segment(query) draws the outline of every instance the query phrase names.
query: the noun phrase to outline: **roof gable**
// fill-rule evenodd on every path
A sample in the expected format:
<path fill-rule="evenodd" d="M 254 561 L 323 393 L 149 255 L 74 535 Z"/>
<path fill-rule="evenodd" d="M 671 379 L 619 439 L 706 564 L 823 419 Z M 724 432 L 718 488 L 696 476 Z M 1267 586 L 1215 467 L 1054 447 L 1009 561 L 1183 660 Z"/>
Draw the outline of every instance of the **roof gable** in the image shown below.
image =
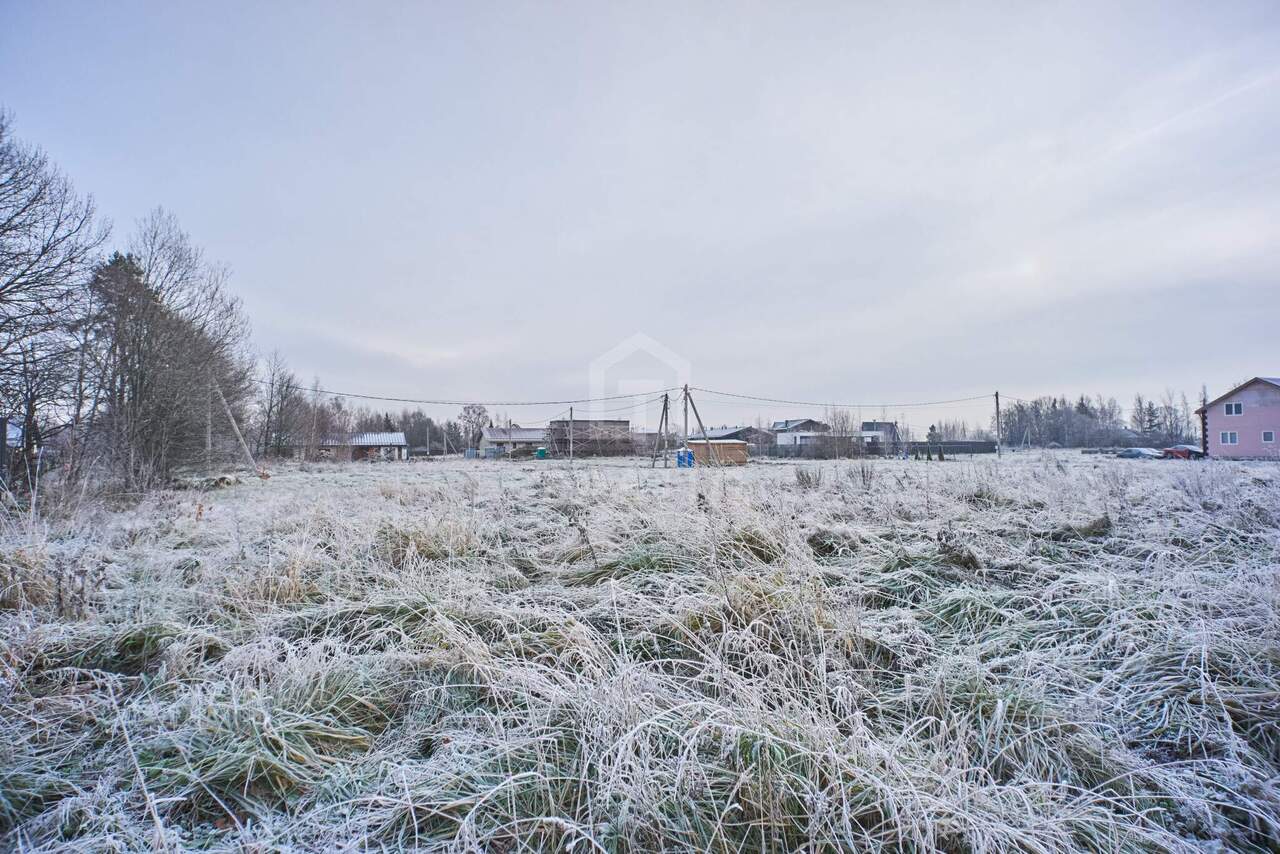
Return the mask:
<path fill-rule="evenodd" d="M 1280 377 L 1260 377 L 1254 377 L 1242 383 L 1220 396 L 1208 402 L 1195 410 L 1197 414 L 1201 413 L 1223 401 L 1255 383 L 1264 383 L 1280 389 Z"/>
<path fill-rule="evenodd" d="M 812 418 L 798 418 L 796 419 L 788 419 L 780 421 L 774 421 L 772 425 L 772 430 L 780 432 L 793 431 L 806 425 L 811 424 L 819 425 L 822 423 Z"/>

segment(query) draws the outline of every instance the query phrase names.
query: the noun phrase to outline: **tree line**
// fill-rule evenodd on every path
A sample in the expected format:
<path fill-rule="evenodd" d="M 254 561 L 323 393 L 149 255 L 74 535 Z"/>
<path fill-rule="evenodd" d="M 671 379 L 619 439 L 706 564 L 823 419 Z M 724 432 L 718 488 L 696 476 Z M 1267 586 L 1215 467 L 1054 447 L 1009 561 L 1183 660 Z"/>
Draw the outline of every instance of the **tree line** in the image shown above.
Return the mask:
<path fill-rule="evenodd" d="M 112 246 L 110 227 L 98 219 L 93 198 L 81 195 L 40 149 L 14 138 L 9 115 L 0 113 L 0 404 L 21 435 L 8 474 L 11 485 L 33 484 L 43 466 L 55 464 L 74 481 L 92 471 L 130 490 L 142 490 L 170 476 L 176 468 L 234 450 L 233 419 L 245 419 L 250 405 L 254 368 L 247 320 L 238 300 L 227 290 L 227 269 L 206 260 L 173 215 L 158 208 L 143 219 L 122 245 Z"/>
<path fill-rule="evenodd" d="M 1001 426 L 1004 443 L 1008 446 L 1019 445 L 1077 447 L 1163 445 L 1199 442 L 1199 422 L 1185 393 L 1166 390 L 1159 398 L 1149 398 L 1137 393 L 1127 415 L 1115 398 L 1081 396 L 1073 402 L 1065 397 L 1046 396 L 1027 401 L 1015 400 L 1007 402 L 1002 408 Z"/>
<path fill-rule="evenodd" d="M 317 379 L 307 386 L 292 372 L 281 354 L 274 352 L 262 362 L 251 426 L 255 453 L 263 457 L 286 457 L 317 458 L 320 446 L 341 442 L 353 433 L 382 432 L 403 432 L 409 446 L 434 454 L 457 453 L 477 443 L 480 430 L 489 423 L 488 411 L 482 405 L 468 404 L 455 419 L 436 421 L 419 408 L 394 411 L 350 407 L 343 397 L 329 394 L 321 389 Z"/>

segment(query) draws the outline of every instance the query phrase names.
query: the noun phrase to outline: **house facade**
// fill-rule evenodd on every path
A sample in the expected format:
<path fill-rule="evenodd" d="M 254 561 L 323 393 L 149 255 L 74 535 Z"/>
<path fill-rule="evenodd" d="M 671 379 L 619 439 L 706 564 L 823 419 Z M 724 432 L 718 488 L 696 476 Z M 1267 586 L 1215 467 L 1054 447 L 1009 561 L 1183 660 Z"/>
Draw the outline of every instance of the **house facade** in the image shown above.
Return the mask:
<path fill-rule="evenodd" d="M 775 421 L 770 427 L 776 438 L 776 444 L 780 446 L 807 446 L 821 444 L 825 435 L 831 430 L 828 425 L 815 419 L 806 418 Z"/>
<path fill-rule="evenodd" d="M 547 443 L 547 430 L 543 428 L 523 428 L 522 427 L 483 427 L 479 446 L 481 451 L 488 453 L 492 450 L 500 454 L 510 454 L 516 452 L 531 452 Z"/>
<path fill-rule="evenodd" d="M 884 421 L 862 421 L 861 426 L 861 439 L 869 453 L 890 454 L 895 454 L 901 449 L 901 441 L 897 423 Z"/>
<path fill-rule="evenodd" d="M 1280 377 L 1255 377 L 1198 409 L 1204 431 L 1202 448 L 1212 457 L 1230 459 L 1280 459 Z"/>

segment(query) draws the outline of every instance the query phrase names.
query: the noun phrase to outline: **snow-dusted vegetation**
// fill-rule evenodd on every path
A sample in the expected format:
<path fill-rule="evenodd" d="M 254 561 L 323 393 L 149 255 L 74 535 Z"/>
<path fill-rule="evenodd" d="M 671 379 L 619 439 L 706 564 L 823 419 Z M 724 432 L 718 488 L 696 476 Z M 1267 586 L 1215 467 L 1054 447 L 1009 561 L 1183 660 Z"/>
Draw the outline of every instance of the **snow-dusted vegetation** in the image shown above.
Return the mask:
<path fill-rule="evenodd" d="M 471 462 L 295 468 L 216 491 L 168 491 L 50 521 L 11 517 L 3 533 L 0 653 L 0 820 L 3 846 L 42 850 L 364 848 L 779 851 L 859 849 L 978 851 L 1257 849 L 1280 846 L 1280 472 L 1274 465 L 1133 461 L 1032 453 L 1003 460 L 766 465 L 730 470 L 652 470 L 634 461 L 595 464 Z"/>

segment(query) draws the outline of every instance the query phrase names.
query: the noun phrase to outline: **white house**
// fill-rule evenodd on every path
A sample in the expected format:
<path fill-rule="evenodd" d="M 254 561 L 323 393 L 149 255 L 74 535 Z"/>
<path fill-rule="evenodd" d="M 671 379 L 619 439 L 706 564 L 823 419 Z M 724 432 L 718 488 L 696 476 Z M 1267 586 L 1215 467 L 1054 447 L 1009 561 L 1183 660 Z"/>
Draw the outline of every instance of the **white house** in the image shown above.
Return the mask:
<path fill-rule="evenodd" d="M 772 422 L 771 429 L 775 435 L 776 444 L 780 446 L 802 446 L 818 444 L 830 430 L 829 426 L 815 419 L 809 418 L 800 418 Z"/>

